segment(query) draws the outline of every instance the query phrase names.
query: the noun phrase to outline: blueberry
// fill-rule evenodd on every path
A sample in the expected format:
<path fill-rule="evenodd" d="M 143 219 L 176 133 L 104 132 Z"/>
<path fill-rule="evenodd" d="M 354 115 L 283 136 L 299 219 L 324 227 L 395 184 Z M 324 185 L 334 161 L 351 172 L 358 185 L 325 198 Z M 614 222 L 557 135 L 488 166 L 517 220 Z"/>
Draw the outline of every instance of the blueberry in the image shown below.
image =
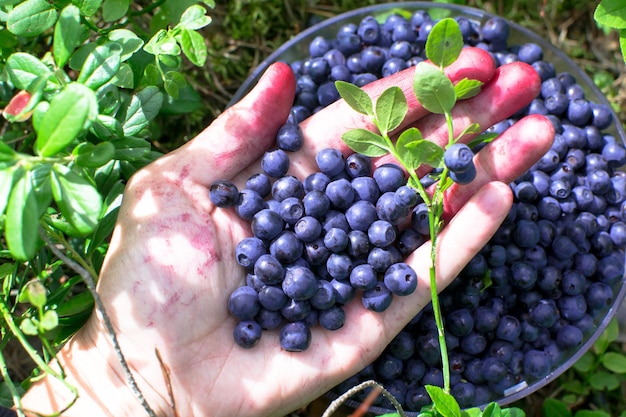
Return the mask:
<path fill-rule="evenodd" d="M 285 175 L 289 167 L 289 158 L 287 154 L 281 149 L 274 149 L 276 150 L 266 151 L 261 160 L 261 167 L 264 173 L 269 176 L 275 178 L 279 178 Z"/>
<path fill-rule="evenodd" d="M 233 207 L 239 202 L 240 194 L 238 189 L 231 181 L 225 180 L 219 180 L 211 184 L 209 192 L 209 196 L 212 203 L 218 207 L 223 208 Z"/>
<path fill-rule="evenodd" d="M 471 311 L 467 309 L 459 309 L 449 313 L 446 318 L 446 325 L 447 329 L 455 335 L 460 337 L 465 336 L 471 333 L 474 327 L 474 319 Z"/>
<path fill-rule="evenodd" d="M 324 217 L 329 210 L 331 205 L 330 200 L 323 191 L 315 190 L 311 190 L 306 193 L 302 199 L 302 204 L 304 208 L 304 214 L 315 218 L 320 219 Z"/>
<path fill-rule="evenodd" d="M 521 45 L 517 53 L 520 61 L 524 62 L 528 64 L 531 64 L 537 61 L 543 61 L 543 50 L 538 44 L 534 43 L 527 43 L 522 45 Z"/>
<path fill-rule="evenodd" d="M 270 254 L 283 264 L 288 264 L 294 262 L 302 256 L 304 250 L 304 246 L 301 240 L 297 237 L 295 233 L 289 230 L 285 230 L 278 235 L 271 243 L 269 249 Z"/>
<path fill-rule="evenodd" d="M 304 138 L 302 130 L 298 124 L 289 123 L 284 125 L 279 129 L 277 134 L 276 139 L 277 146 L 281 149 L 285 151 L 296 151 L 300 149 L 304 141 Z"/>
<path fill-rule="evenodd" d="M 578 347 L 582 344 L 583 340 L 583 334 L 581 330 L 577 327 L 573 325 L 567 324 L 559 329 L 555 339 L 558 346 L 563 349 L 567 349 L 571 348 Z"/>
<path fill-rule="evenodd" d="M 521 326 L 519 320 L 515 316 L 509 315 L 505 315 L 501 317 L 501 318 L 495 333 L 497 337 L 503 340 L 510 341 L 515 341 L 519 336 L 521 332 Z"/>
<path fill-rule="evenodd" d="M 405 179 L 404 172 L 398 165 L 391 163 L 386 163 L 375 169 L 373 173 L 373 177 L 382 193 L 390 192 L 394 192 L 401 186 L 405 184 Z"/>
<path fill-rule="evenodd" d="M 548 374 L 551 368 L 551 361 L 549 356 L 546 352 L 534 349 L 532 349 L 527 351 L 524 355 L 523 364 L 523 369 L 525 374 L 533 378 L 539 379 L 542 378 Z"/>
<path fill-rule="evenodd" d="M 269 285 L 265 285 L 258 293 L 258 300 L 260 305 L 265 309 L 271 311 L 278 311 L 288 303 L 288 297 L 282 289 L 281 287 L 277 286 Z"/>
<path fill-rule="evenodd" d="M 566 319 L 572 321 L 578 320 L 583 317 L 587 310 L 587 306 L 585 298 L 583 295 L 576 295 L 574 296 L 563 296 L 558 299 L 558 305 L 561 316 Z"/>
<path fill-rule="evenodd" d="M 269 254 L 264 254 L 258 258 L 254 265 L 254 274 L 262 283 L 269 285 L 277 284 L 281 283 L 285 275 L 285 270 L 281 263 L 273 256 Z"/>
<path fill-rule="evenodd" d="M 312 265 L 325 265 L 326 262 L 331 253 L 326 247 L 322 238 L 319 238 L 311 242 L 306 242 L 304 245 L 304 256 L 307 261 Z"/>
<path fill-rule="evenodd" d="M 473 165 L 473 158 L 474 154 L 467 144 L 460 143 L 456 143 L 446 148 L 444 155 L 444 162 L 450 171 L 458 173 L 469 171 Z"/>
<path fill-rule="evenodd" d="M 235 256 L 238 264 L 249 270 L 253 269 L 255 263 L 259 257 L 267 252 L 265 245 L 262 240 L 255 237 L 248 237 L 250 238 L 245 238 L 237 244 L 235 251 Z"/>
<path fill-rule="evenodd" d="M 304 191 L 302 183 L 295 176 L 287 175 L 279 178 L 273 183 L 271 193 L 273 198 L 278 201 L 281 202 L 287 198 L 294 197 L 300 199 L 304 196 Z"/>
<path fill-rule="evenodd" d="M 372 311 L 381 312 L 387 309 L 390 305 L 392 301 L 392 294 L 390 290 L 385 286 L 384 282 L 379 282 L 372 288 L 364 291 L 362 296 L 362 300 L 363 306 L 367 309 Z"/>
<path fill-rule="evenodd" d="M 364 200 L 374 204 L 378 201 L 381 193 L 377 183 L 372 177 L 357 177 L 352 180 L 352 186 L 354 190 L 355 194 L 355 200 Z"/>
<path fill-rule="evenodd" d="M 571 122 L 573 124 L 577 126 L 585 126 L 591 119 L 593 114 L 589 102 L 585 99 L 575 99 L 570 101 L 569 106 L 567 110 L 567 117 Z"/>
<path fill-rule="evenodd" d="M 490 308 L 485 306 L 480 306 L 473 311 L 474 327 L 475 330 L 481 333 L 487 333 L 495 331 L 498 325 L 499 321 L 499 315 L 494 311 Z"/>
<path fill-rule="evenodd" d="M 327 186 L 330 182 L 330 178 L 325 174 L 321 172 L 315 172 L 306 177 L 303 183 L 303 187 L 305 192 L 307 193 L 312 191 L 316 191 L 325 192 Z"/>
<path fill-rule="evenodd" d="M 336 279 L 332 279 L 331 284 L 335 292 L 335 298 L 337 303 L 344 305 L 351 301 L 355 297 L 356 293 L 355 289 L 350 284 L 348 281 L 341 281 Z"/>
<path fill-rule="evenodd" d="M 324 329 L 331 330 L 337 330 L 343 327 L 346 318 L 344 308 L 338 305 L 336 305 L 327 309 L 320 310 L 318 317 L 319 323 Z"/>
<path fill-rule="evenodd" d="M 352 229 L 367 232 L 370 227 L 378 218 L 376 207 L 371 202 L 364 200 L 355 201 L 345 212 L 345 216 L 348 223 Z"/>
<path fill-rule="evenodd" d="M 401 296 L 412 294 L 417 286 L 417 276 L 414 270 L 407 264 L 403 262 L 399 262 L 388 268 L 384 275 L 384 281 L 385 285 L 393 294 Z"/>
<path fill-rule="evenodd" d="M 486 357 L 482 362 L 481 368 L 484 377 L 486 381 L 493 382 L 497 382 L 503 379 L 506 374 L 507 370 L 506 365 L 496 358 L 490 357 Z"/>
<path fill-rule="evenodd" d="M 449 177 L 456 183 L 461 184 L 468 184 L 473 181 L 476 177 L 477 173 L 476 169 L 473 164 L 467 171 L 462 172 L 458 172 L 450 171 Z"/>
<path fill-rule="evenodd" d="M 328 272 L 330 276 L 338 280 L 347 280 L 349 277 L 354 265 L 351 257 L 346 254 L 342 253 L 332 253 L 329 257 L 326 263 L 326 267 Z"/>
<path fill-rule="evenodd" d="M 311 242 L 317 239 L 321 236 L 322 228 L 321 223 L 315 217 L 309 216 L 305 216 L 298 219 L 294 225 L 294 232 L 296 236 L 300 241 L 305 242 Z"/>
<path fill-rule="evenodd" d="M 474 385 L 470 382 L 460 382 L 451 387 L 450 394 L 456 399 L 460 406 L 465 408 L 474 405 L 475 389 Z"/>
<path fill-rule="evenodd" d="M 592 309 L 602 309 L 606 308 L 610 306 L 613 300 L 614 295 L 612 290 L 609 286 L 602 282 L 593 282 L 586 290 L 585 295 L 585 299 L 589 308 Z"/>
<path fill-rule="evenodd" d="M 299 300 L 289 299 L 286 305 L 281 308 L 280 312 L 284 319 L 289 322 L 294 322 L 301 321 L 305 320 L 307 316 L 312 312 L 312 306 L 308 300 Z"/>
<path fill-rule="evenodd" d="M 321 172 L 325 174 L 329 177 L 333 177 L 339 174 L 344 170 L 345 164 L 343 156 L 339 150 L 332 148 L 326 148 L 319 151 L 315 157 L 317 165 Z"/>
<path fill-rule="evenodd" d="M 246 188 L 250 190 L 255 191 L 263 198 L 267 197 L 271 191 L 271 180 L 266 174 L 262 173 L 257 173 L 249 177 L 246 182 Z"/>
<path fill-rule="evenodd" d="M 317 285 L 317 289 L 314 295 L 309 300 L 311 306 L 319 310 L 328 309 L 335 305 L 335 292 L 333 287 L 329 281 L 323 280 L 318 280 Z"/>
<path fill-rule="evenodd" d="M 324 244 L 329 250 L 336 253 L 345 250 L 349 242 L 348 235 L 345 230 L 338 228 L 330 228 L 326 233 L 323 238 Z"/>
<path fill-rule="evenodd" d="M 371 223 L 367 231 L 368 237 L 370 242 L 375 246 L 383 248 L 388 246 L 392 244 L 395 240 L 397 235 L 396 228 L 390 223 L 384 220 L 377 220 Z"/>
<path fill-rule="evenodd" d="M 254 288 L 247 286 L 241 286 L 234 290 L 229 297 L 228 302 L 228 309 L 231 314 L 238 319 L 243 321 L 253 319 L 259 310 L 260 307 L 258 293 Z"/>
<path fill-rule="evenodd" d="M 283 325 L 283 317 L 280 311 L 276 311 L 268 310 L 262 307 L 258 313 L 255 317 L 255 321 L 260 325 L 263 330 L 273 330 L 279 328 L 282 323 Z"/>
<path fill-rule="evenodd" d="M 367 45 L 371 45 L 377 43 L 380 37 L 380 28 L 378 23 L 376 19 L 372 16 L 368 16 L 361 20 L 358 26 L 357 33 L 361 39 L 362 42 Z"/>
<path fill-rule="evenodd" d="M 375 272 L 384 273 L 393 263 L 401 262 L 402 256 L 400 252 L 392 246 L 388 246 L 390 247 L 384 248 L 376 247 L 372 248 L 367 256 L 367 264 L 371 266 Z"/>
<path fill-rule="evenodd" d="M 279 336 L 281 347 L 285 350 L 291 352 L 299 352 L 307 350 L 311 342 L 311 332 L 308 326 L 302 322 L 296 321 L 297 322 L 287 323 L 281 328 Z"/>
<path fill-rule="evenodd" d="M 369 177 L 372 172 L 371 158 L 362 154 L 356 153 L 349 155 L 346 159 L 345 164 L 346 171 L 351 178 L 364 177 Z"/>
<path fill-rule="evenodd" d="M 350 284 L 356 289 L 361 290 L 368 290 L 374 288 L 378 282 L 378 277 L 376 272 L 372 266 L 368 263 L 355 266 L 351 271 L 349 277 Z"/>
<path fill-rule="evenodd" d="M 240 346 L 247 349 L 255 346 L 259 341 L 262 335 L 262 329 L 260 324 L 253 320 L 246 320 L 238 323 L 235 327 L 233 333 L 235 342 Z"/>

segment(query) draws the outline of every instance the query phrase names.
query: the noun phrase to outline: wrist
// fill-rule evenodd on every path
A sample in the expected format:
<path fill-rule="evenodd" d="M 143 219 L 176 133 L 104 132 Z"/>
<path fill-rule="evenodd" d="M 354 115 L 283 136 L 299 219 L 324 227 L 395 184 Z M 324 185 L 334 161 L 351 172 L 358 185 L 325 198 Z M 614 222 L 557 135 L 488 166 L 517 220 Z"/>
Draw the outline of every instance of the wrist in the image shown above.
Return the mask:
<path fill-rule="evenodd" d="M 48 415 L 62 412 L 63 417 L 83 416 L 104 417 L 142 416 L 148 414 L 127 382 L 124 371 L 109 340 L 102 331 L 93 331 L 93 319 L 58 352 L 56 359 L 49 366 L 66 376 L 63 381 L 49 374 L 34 383 L 22 399 L 22 409 L 35 415 Z M 157 416 L 166 416 L 166 402 L 154 390 L 149 383 L 140 376 L 136 369 L 130 369 L 145 399 Z"/>

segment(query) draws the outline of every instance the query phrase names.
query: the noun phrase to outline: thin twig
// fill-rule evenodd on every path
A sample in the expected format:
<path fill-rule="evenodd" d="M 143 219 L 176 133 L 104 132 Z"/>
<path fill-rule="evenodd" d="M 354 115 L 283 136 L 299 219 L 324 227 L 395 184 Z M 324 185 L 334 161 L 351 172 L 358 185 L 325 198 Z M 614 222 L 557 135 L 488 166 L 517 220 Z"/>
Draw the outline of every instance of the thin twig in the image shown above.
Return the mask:
<path fill-rule="evenodd" d="M 116 334 L 103 303 L 96 290 L 95 278 L 84 268 L 76 262 L 68 257 L 60 250 L 56 246 L 45 232 L 40 227 L 40 235 L 52 252 L 70 268 L 80 275 L 87 286 L 94 299 L 97 309 L 101 315 L 118 360 L 126 376 L 127 383 L 144 409 L 150 417 L 156 417 L 155 413 L 147 402 L 136 382 L 132 373 L 121 350 Z"/>
<path fill-rule="evenodd" d="M 377 387 L 385 398 L 388 399 L 401 417 L 407 417 L 401 405 L 394 396 L 379 383 L 373 380 L 368 380 L 357 385 L 348 390 L 330 403 L 330 404 L 321 417 L 329 417 L 333 414 L 352 396 L 361 391 L 370 387 Z"/>

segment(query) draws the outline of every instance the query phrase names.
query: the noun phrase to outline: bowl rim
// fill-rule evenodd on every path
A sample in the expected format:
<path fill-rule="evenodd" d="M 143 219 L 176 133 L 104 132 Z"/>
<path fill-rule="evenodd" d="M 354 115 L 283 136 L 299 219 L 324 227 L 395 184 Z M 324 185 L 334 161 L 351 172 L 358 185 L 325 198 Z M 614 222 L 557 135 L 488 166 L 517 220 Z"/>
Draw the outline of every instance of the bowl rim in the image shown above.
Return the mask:
<path fill-rule="evenodd" d="M 273 62 L 279 61 L 283 54 L 295 45 L 327 28 L 368 15 L 382 15 L 395 9 L 411 11 L 442 9 L 454 12 L 460 15 L 481 21 L 494 17 L 500 17 L 506 20 L 512 30 L 520 34 L 529 42 L 537 43 L 545 50 L 546 48 L 572 72 L 579 84 L 584 84 L 591 92 L 595 96 L 593 100 L 608 107 L 612 114 L 614 123 L 612 127 L 602 132 L 614 130 L 624 144 L 626 140 L 626 135 L 617 115 L 611 106 L 608 100 L 591 79 L 572 59 L 554 45 L 534 32 L 508 19 L 490 12 L 467 6 L 444 3 L 437 3 L 422 1 L 409 1 L 378 4 L 359 8 L 330 17 L 302 31 L 283 44 L 259 64 L 250 74 L 233 96 L 227 107 L 231 106 L 240 100 L 254 86 L 261 76 Z M 544 377 L 524 386 L 509 394 L 495 400 L 501 405 L 507 405 L 528 396 L 553 381 L 567 370 L 591 348 L 617 313 L 626 295 L 626 286 L 623 279 L 622 284 L 606 314 L 597 324 L 597 326 L 584 343 L 561 364 Z M 368 411 L 377 414 L 393 413 L 395 410 L 370 405 Z M 356 408 L 361 404 L 357 401 L 349 399 L 345 403 L 348 407 Z M 338 395 L 329 391 L 326 396 L 332 399 L 337 399 Z M 407 416 L 417 416 L 419 412 L 404 411 Z M 488 404 L 478 406 L 482 408 Z"/>

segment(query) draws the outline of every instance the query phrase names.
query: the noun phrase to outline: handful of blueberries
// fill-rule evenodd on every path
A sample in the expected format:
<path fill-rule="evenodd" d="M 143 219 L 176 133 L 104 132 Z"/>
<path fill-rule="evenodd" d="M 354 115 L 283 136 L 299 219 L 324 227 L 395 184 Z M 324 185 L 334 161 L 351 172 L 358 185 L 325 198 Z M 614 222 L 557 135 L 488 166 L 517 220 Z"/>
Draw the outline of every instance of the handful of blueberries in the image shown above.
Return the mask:
<path fill-rule="evenodd" d="M 453 394 L 462 407 L 481 405 L 515 393 L 549 374 L 582 345 L 611 307 L 624 275 L 624 249 L 626 242 L 626 175 L 617 169 L 626 164 L 626 151 L 620 140 L 604 131 L 614 123 L 610 109 L 586 98 L 583 89 L 570 72 L 557 73 L 537 43 L 508 46 L 509 26 L 505 20 L 495 16 L 482 24 L 459 15 L 458 21 L 466 44 L 489 50 L 497 65 L 520 60 L 534 66 L 542 81 L 541 93 L 529 106 L 507 120 L 486 129 L 500 134 L 523 115 L 537 113 L 548 116 L 557 132 L 551 149 L 530 170 L 510 184 L 515 196 L 513 208 L 497 233 L 440 296 L 448 345 Z M 238 344 L 252 348 L 264 329 L 279 329 L 282 348 L 297 351 L 309 348 L 311 326 L 318 324 L 331 331 L 344 325 L 343 306 L 362 290 L 362 303 L 369 309 L 382 312 L 394 298 L 414 291 L 417 276 L 402 259 L 423 243 L 428 232 L 428 215 L 415 192 L 406 186 L 403 170 L 390 163 L 372 171 L 369 159 L 356 153 L 344 159 L 337 150 L 325 149 L 317 157 L 319 170 L 302 181 L 286 175 L 289 164 L 288 152 L 298 150 L 303 140 L 298 123 L 339 98 L 334 82 L 340 79 L 361 86 L 423 61 L 423 47 L 434 21 L 426 11 L 416 11 L 409 17 L 392 14 L 381 24 L 372 16 L 342 26 L 334 38 L 317 37 L 310 43 L 310 58 L 290 63 L 297 77 L 297 93 L 289 120 L 277 134 L 277 149 L 266 152 L 262 162 L 263 172 L 251 177 L 241 192 L 228 182 L 215 183 L 210 198 L 219 206 L 232 206 L 242 218 L 250 220 L 254 236 L 243 240 L 237 248 L 236 259 L 248 272 L 247 285 L 236 290 L 229 299 L 229 311 L 241 321 L 233 333 Z M 407 325 L 375 362 L 337 387 L 337 394 L 368 378 L 381 382 L 407 410 L 416 411 L 431 403 L 424 385 L 443 385 L 437 330 L 431 310 L 427 307 Z M 445 161 L 457 182 L 466 183 L 473 178 L 472 166 L 463 165 L 469 150 L 460 148 Z M 397 226 L 409 217 L 411 226 L 402 231 Z M 390 407 L 381 396 L 378 405 Z"/>

